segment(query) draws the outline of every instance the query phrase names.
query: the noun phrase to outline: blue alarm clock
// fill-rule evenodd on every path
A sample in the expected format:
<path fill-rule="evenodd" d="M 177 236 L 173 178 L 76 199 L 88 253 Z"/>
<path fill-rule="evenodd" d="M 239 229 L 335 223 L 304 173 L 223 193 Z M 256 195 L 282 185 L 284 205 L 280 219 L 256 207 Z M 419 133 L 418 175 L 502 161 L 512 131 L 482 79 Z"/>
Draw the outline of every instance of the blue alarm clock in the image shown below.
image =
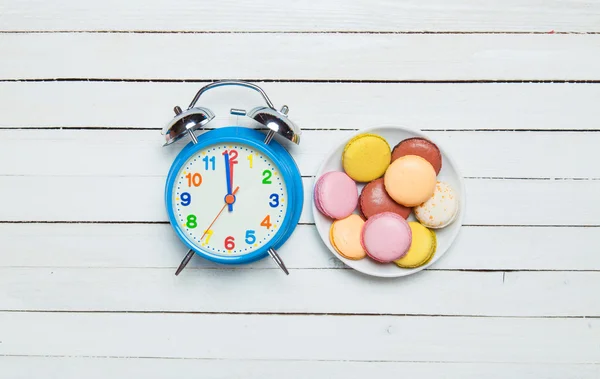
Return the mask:
<path fill-rule="evenodd" d="M 270 255 L 285 273 L 290 274 L 276 250 L 289 238 L 299 221 L 303 203 L 303 190 L 301 176 L 294 160 L 285 148 L 273 138 L 276 134 L 298 145 L 300 138 L 300 129 L 287 117 L 288 107 L 284 105 L 279 112 L 261 88 L 249 82 L 228 80 L 214 82 L 200 89 L 185 112 L 175 106 L 176 115 L 163 130 L 166 146 L 186 136 L 192 141 L 182 149 L 171 166 L 166 182 L 165 201 L 170 223 L 179 238 L 190 250 L 176 271 L 178 276 L 195 254 L 214 262 L 225 264 L 240 264 L 253 262 Z M 248 112 L 238 109 L 232 109 L 231 114 L 248 116 L 266 128 L 267 133 L 241 126 L 227 126 L 195 135 L 215 117 L 211 110 L 196 105 L 201 95 L 208 90 L 225 85 L 240 86 L 255 90 L 261 94 L 267 105 L 255 108 Z"/>

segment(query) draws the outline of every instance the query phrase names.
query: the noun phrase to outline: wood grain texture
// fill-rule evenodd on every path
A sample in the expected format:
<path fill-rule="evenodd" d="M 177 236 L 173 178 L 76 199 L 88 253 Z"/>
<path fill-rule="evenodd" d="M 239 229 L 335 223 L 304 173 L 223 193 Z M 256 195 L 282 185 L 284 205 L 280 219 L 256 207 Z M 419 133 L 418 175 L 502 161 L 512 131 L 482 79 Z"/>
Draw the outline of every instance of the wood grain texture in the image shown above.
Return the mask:
<path fill-rule="evenodd" d="M 167 215 L 163 203 L 163 191 L 165 179 L 161 177 L 97 176 L 86 177 L 68 176 L 0 176 L 0 186 L 3 190 L 3 195 L 0 199 L 1 221 L 121 221 L 148 222 L 167 221 Z M 593 199 L 600 190 L 600 181 L 579 180 L 575 181 L 557 180 L 505 180 L 465 179 L 468 203 L 464 220 L 464 224 L 496 225 L 598 225 L 599 202 L 591 201 L 580 207 L 582 199 Z M 305 192 L 304 207 L 300 222 L 312 223 L 311 197 L 313 178 L 303 178 Z M 240 192 L 239 201 L 243 200 Z"/>
<path fill-rule="evenodd" d="M 154 314 L 150 315 L 104 314 L 43 314 L 1 313 L 0 318 L 0 332 L 3 336 L 0 354 L 92 356 L 170 357 L 220 359 L 316 360 L 434 362 L 531 362 L 552 364 L 571 363 L 595 363 L 600 356 L 600 351 L 597 342 L 600 337 L 600 321 L 596 319 L 525 319 L 378 317 L 315 317 L 293 316 L 278 317 L 259 315 L 184 315 Z"/>
<path fill-rule="evenodd" d="M 148 379 L 160 379 L 182 372 L 210 374 L 210 378 L 219 379 L 239 378 L 260 379 L 280 379 L 283 375 L 290 379 L 300 379 L 321 377 L 353 379 L 360 379 L 374 375 L 379 379 L 396 379 L 399 373 L 427 379 L 452 378 L 459 377 L 463 379 L 479 379 L 483 376 L 489 379 L 521 378 L 526 377 L 551 379 L 578 378 L 597 378 L 600 374 L 600 366 L 592 363 L 583 364 L 529 363 L 487 363 L 421 362 L 333 361 L 274 360 L 212 359 L 110 358 L 103 357 L 32 356 L 0 356 L 0 361 L 5 377 L 11 379 L 28 379 L 42 376 L 49 379 L 80 379 L 81 372 L 85 372 L 88 379 L 103 379 L 107 377 L 142 377 Z"/>
<path fill-rule="evenodd" d="M 539 129 L 598 130 L 600 88 L 598 84 L 546 83 L 495 84 L 467 83 L 424 84 L 370 83 L 259 83 L 279 109 L 284 103 L 290 106 L 290 117 L 304 129 L 361 129 L 366 127 L 392 123 L 418 129 L 442 130 L 491 129 L 522 130 Z M 172 116 L 172 107 L 176 105 L 187 107 L 196 92 L 207 83 L 80 82 L 0 82 L 0 127 L 8 128 L 51 127 L 74 128 L 162 128 Z M 201 99 L 201 104 L 213 110 L 219 118 L 226 118 L 231 107 L 250 109 L 262 103 L 262 99 L 253 91 L 230 88 L 207 92 Z"/>
<path fill-rule="evenodd" d="M 227 31 L 502 31 L 549 32 L 553 31 L 584 32 L 599 31 L 600 9 L 596 3 L 575 1 L 547 2 L 516 0 L 498 2 L 490 1 L 458 0 L 450 3 L 442 0 L 412 1 L 376 1 L 354 0 L 350 1 L 328 0 L 318 2 L 302 1 L 283 3 L 273 0 L 262 0 L 249 3 L 227 0 L 218 2 L 185 0 L 175 3 L 164 0 L 155 0 L 150 3 L 140 0 L 123 2 L 116 0 L 97 2 L 86 2 L 85 7 L 75 0 L 62 0 L 49 4 L 40 0 L 27 2 L 7 1 L 0 4 L 0 30 L 93 30 Z"/>
<path fill-rule="evenodd" d="M 600 35 L 562 35 L 458 34 L 373 35 L 345 34 L 225 34 L 0 34 L 0 79 L 72 78 L 139 79 L 185 79 L 208 80 L 227 78 L 293 80 L 416 80 L 587 80 L 600 78 L 600 58 L 596 52 L 600 47 Z"/>
<path fill-rule="evenodd" d="M 187 138 L 169 147 L 161 147 L 162 137 L 159 131 L 101 130 L 0 130 L 0 174 L 7 176 L 146 176 L 165 177 L 174 159 L 184 146 L 190 142 Z M 600 145 L 600 133 L 554 132 L 525 133 L 517 132 L 452 132 L 430 131 L 426 133 L 450 156 L 460 169 L 462 175 L 469 177 L 536 178 L 600 178 L 600 151 L 596 147 Z M 356 131 L 335 131 L 307 130 L 303 132 L 300 147 L 284 141 L 284 146 L 291 152 L 303 176 L 313 176 L 334 147 L 349 140 Z M 389 141 L 394 146 L 398 141 Z"/>
<path fill-rule="evenodd" d="M 0 267 L 7 268 L 45 267 L 50 268 L 167 268 L 174 271 L 188 250 L 177 238 L 169 225 L 160 224 L 1 224 L 0 229 L 0 245 L 5 253 L 0 254 Z M 600 256 L 597 251 L 598 228 L 552 227 L 467 227 L 462 228 L 452 248 L 430 270 L 600 270 Z M 328 251 L 312 225 L 299 225 L 289 241 L 279 251 L 288 267 L 294 269 L 342 269 L 346 267 Z M 190 263 L 187 269 L 223 269 L 224 267 L 196 257 Z M 242 265 L 239 269 L 274 269 L 272 261 L 266 259 L 249 265 Z"/>
<path fill-rule="evenodd" d="M 188 271 L 176 278 L 173 269 L 18 268 L 0 269 L 0 285 L 4 290 L 0 295 L 1 310 L 53 311 L 188 312 L 220 312 L 378 314 L 506 316 L 535 316 L 540 317 L 573 316 L 600 317 L 600 304 L 596 301 L 597 293 L 588 289 L 600 287 L 600 272 L 482 272 L 428 271 L 407 277 L 402 280 L 368 277 L 352 270 L 292 270 L 287 277 L 273 264 L 269 270 L 240 270 L 233 268 L 216 270 Z M 397 298 L 403 301 L 390 301 Z"/>

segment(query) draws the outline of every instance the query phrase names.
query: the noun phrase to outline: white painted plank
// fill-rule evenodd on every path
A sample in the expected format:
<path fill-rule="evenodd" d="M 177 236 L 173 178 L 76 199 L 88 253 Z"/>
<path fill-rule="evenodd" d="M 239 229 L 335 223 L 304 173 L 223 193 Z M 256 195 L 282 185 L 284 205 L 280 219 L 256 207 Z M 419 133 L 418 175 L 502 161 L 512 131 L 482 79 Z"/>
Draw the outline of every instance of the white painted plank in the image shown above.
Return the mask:
<path fill-rule="evenodd" d="M 465 180 L 467 196 L 467 210 L 465 215 L 464 224 L 494 224 L 519 225 L 527 224 L 544 225 L 596 225 L 598 221 L 598 215 L 600 211 L 600 202 L 595 199 L 596 194 L 600 191 L 600 181 L 547 181 L 513 180 Z"/>
<path fill-rule="evenodd" d="M 37 130 L 0 130 L 0 173 L 6 175 L 44 176 L 48 175 L 89 176 L 165 176 L 176 156 L 190 140 L 186 139 L 166 148 L 161 147 L 163 139 L 159 131 Z M 600 159 L 600 133 L 558 132 L 539 132 L 533 133 L 511 132 L 434 132 L 426 133 L 452 157 L 464 176 L 471 177 L 554 178 L 600 178 L 600 168 L 597 163 Z M 333 147 L 348 140 L 355 131 L 330 131 L 308 130 L 303 133 L 300 147 L 288 143 L 284 144 L 292 153 L 303 175 L 314 175 Z M 390 141 L 392 146 L 399 141 Z"/>
<path fill-rule="evenodd" d="M 600 336 L 600 321 L 596 319 L 520 319 L 420 317 L 324 317 L 244 315 L 104 314 L 39 314 L 1 313 L 0 318 L 0 333 L 3 337 L 0 354 L 95 356 L 171 357 L 212 359 L 293 360 L 316 360 L 430 362 L 477 362 L 595 363 L 600 360 L 600 348 L 597 343 Z"/>
<path fill-rule="evenodd" d="M 163 268 L 176 269 L 187 250 L 177 238 L 169 225 L 98 224 L 4 224 L 0 226 L 0 242 L 3 252 L 0 256 L 0 267 L 8 268 L 27 267 Z M 597 252 L 598 228 L 508 227 L 468 227 L 463 227 L 453 247 L 432 269 L 519 270 L 600 270 L 600 256 Z M 288 268 L 297 269 L 330 268 L 344 268 L 341 262 L 329 252 L 319 238 L 316 229 L 310 225 L 299 225 L 290 239 L 279 251 Z M 195 257 L 186 268 L 213 269 L 223 267 Z M 271 260 L 263 260 L 249 265 L 239 266 L 239 269 L 251 269 L 274 268 Z"/>
<path fill-rule="evenodd" d="M 367 377 L 375 377 L 379 379 L 397 379 L 399 374 L 427 379 L 451 378 L 478 379 L 484 376 L 488 379 L 520 378 L 525 379 L 562 379 L 566 378 L 595 379 L 600 375 L 600 365 L 590 363 L 584 364 L 528 363 L 467 363 L 421 362 L 309 361 L 281 360 L 186 359 L 130 358 L 78 357 L 0 356 L 0 365 L 3 369 L 3 376 L 7 379 L 28 379 L 36 377 L 43 377 L 49 379 L 79 379 L 84 371 L 86 379 L 125 378 L 161 379 L 175 375 L 195 376 L 200 373 L 205 377 L 217 379 L 242 378 L 255 379 L 279 379 L 283 376 L 288 379 L 298 379 L 326 377 L 331 378 L 360 379 Z"/>
<path fill-rule="evenodd" d="M 273 0 L 263 0 L 250 3 L 227 0 L 216 2 L 184 0 L 175 3 L 164 0 L 155 0 L 150 3 L 141 0 L 131 1 L 106 0 L 101 2 L 86 2 L 85 7 L 75 0 L 62 0 L 49 4 L 40 0 L 24 2 L 6 0 L 0 6 L 0 30 L 130 30 L 189 31 L 456 31 L 598 31 L 600 7 L 594 2 L 565 1 L 557 2 L 535 2 L 522 0 L 492 1 L 459 0 L 448 3 L 442 0 L 412 1 L 372 1 L 358 0 L 346 1 L 326 0 L 315 3 L 306 1 L 280 2 Z"/>
<path fill-rule="evenodd" d="M 352 79 L 387 80 L 460 80 L 496 79 L 525 80 L 543 79 L 560 80 L 581 80 L 594 79 L 600 77 L 600 35 L 424 34 L 365 35 L 357 34 L 49 34 L 1 34 L 0 39 L 0 79 L 55 78 L 204 79 L 227 78 L 331 80 Z"/>
<path fill-rule="evenodd" d="M 595 120 L 600 119 L 600 108 L 596 106 L 600 97 L 600 85 L 563 83 L 491 84 L 465 84 L 331 83 L 259 83 L 279 109 L 284 103 L 290 107 L 290 117 L 303 128 L 354 129 L 393 123 L 417 129 L 599 129 Z M 208 83 L 79 82 L 0 82 L 0 127 L 103 127 L 161 128 L 173 116 L 172 109 L 175 105 L 187 107 L 197 90 Z M 252 91 L 223 88 L 203 94 L 201 104 L 210 108 L 220 117 L 226 117 L 231 107 L 250 109 L 262 103 L 262 98 Z"/>
<path fill-rule="evenodd" d="M 600 304 L 597 300 L 597 291 L 600 287 L 600 272 L 485 272 L 429 271 L 396 280 L 368 277 L 351 270 L 291 270 L 289 276 L 284 275 L 273 263 L 270 270 L 246 270 L 230 269 L 191 271 L 176 277 L 172 269 L 18 268 L 0 269 L 0 310 L 100 311 L 239 312 L 398 314 L 423 315 L 530 316 L 600 316 Z"/>
<path fill-rule="evenodd" d="M 0 200 L 0 221 L 168 221 L 163 201 L 164 177 L 150 177 L 111 176 L 103 177 L 40 176 L 5 176 L 0 178 L 2 193 Z M 597 225 L 600 212 L 600 202 L 595 200 L 600 188 L 600 180 L 502 180 L 466 179 L 467 207 L 464 224 L 495 225 Z M 304 209 L 300 221 L 304 223 L 312 222 L 311 198 L 313 179 L 305 178 L 303 182 L 305 191 Z M 243 201 L 241 191 L 238 200 Z"/>

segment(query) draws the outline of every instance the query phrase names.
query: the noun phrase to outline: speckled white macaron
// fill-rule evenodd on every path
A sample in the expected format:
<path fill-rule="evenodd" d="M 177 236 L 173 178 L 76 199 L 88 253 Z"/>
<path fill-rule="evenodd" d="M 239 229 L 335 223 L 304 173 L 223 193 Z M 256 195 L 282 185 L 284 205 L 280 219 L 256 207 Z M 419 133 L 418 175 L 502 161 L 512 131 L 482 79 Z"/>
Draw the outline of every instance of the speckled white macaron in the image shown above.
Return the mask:
<path fill-rule="evenodd" d="M 433 195 L 431 198 L 422 204 L 414 208 L 414 212 L 416 217 L 420 223 L 429 228 L 436 229 L 442 228 L 452 223 L 455 219 L 459 210 L 459 200 L 451 186 L 447 183 L 438 181 L 436 184 Z"/>

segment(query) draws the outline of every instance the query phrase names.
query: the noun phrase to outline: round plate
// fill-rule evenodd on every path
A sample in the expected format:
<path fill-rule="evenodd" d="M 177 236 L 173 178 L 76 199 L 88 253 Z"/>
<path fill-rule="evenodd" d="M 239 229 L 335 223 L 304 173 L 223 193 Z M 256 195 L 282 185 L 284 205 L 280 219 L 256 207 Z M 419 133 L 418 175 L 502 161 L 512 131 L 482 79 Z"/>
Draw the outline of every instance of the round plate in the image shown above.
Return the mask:
<path fill-rule="evenodd" d="M 442 154 L 442 169 L 437 177 L 439 181 L 444 181 L 450 184 L 457 193 L 460 201 L 459 212 L 454 222 L 445 228 L 435 230 L 437 237 L 437 250 L 432 260 L 423 266 L 410 269 L 401 268 L 392 263 L 384 264 L 378 263 L 368 257 L 358 260 L 350 260 L 339 255 L 330 243 L 329 234 L 332 220 L 319 212 L 316 207 L 313 200 L 312 205 L 315 223 L 321 238 L 325 244 L 334 255 L 348 266 L 367 275 L 382 277 L 400 277 L 416 273 L 432 265 L 444 255 L 454 241 L 460 229 L 465 211 L 465 191 L 463 178 L 460 174 L 455 164 L 442 147 L 432 139 L 418 131 L 396 126 L 384 126 L 361 130 L 343 141 L 335 148 L 325 160 L 317 172 L 315 180 L 325 173 L 331 171 L 343 171 L 341 156 L 348 141 L 356 135 L 366 133 L 376 134 L 385 138 L 392 148 L 402 140 L 413 137 L 422 137 L 435 142 Z M 358 183 L 360 192 L 366 183 Z M 413 213 L 407 221 L 416 221 Z M 359 214 L 358 209 L 354 212 Z"/>

